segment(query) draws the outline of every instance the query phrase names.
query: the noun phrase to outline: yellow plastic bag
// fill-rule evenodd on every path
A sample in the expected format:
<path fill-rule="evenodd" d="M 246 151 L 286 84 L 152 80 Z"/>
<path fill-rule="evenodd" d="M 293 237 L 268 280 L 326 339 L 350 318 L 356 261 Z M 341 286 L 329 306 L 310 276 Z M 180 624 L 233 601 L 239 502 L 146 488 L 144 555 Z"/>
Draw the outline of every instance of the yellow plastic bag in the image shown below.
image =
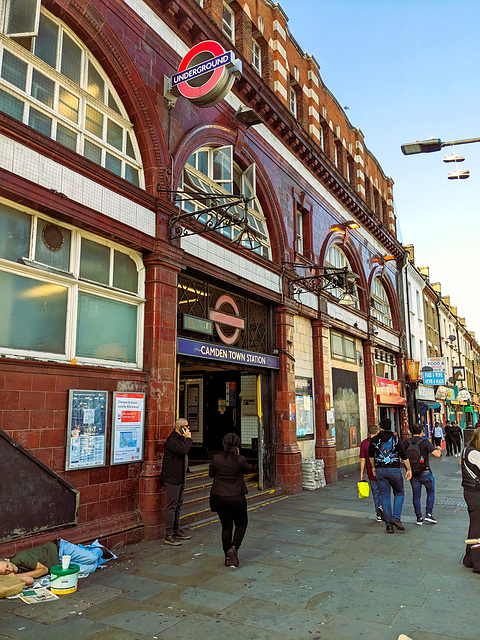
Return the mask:
<path fill-rule="evenodd" d="M 361 499 L 365 499 L 369 497 L 370 491 L 370 487 L 368 482 L 366 481 L 360 481 L 357 483 L 358 491 L 358 497 Z"/>

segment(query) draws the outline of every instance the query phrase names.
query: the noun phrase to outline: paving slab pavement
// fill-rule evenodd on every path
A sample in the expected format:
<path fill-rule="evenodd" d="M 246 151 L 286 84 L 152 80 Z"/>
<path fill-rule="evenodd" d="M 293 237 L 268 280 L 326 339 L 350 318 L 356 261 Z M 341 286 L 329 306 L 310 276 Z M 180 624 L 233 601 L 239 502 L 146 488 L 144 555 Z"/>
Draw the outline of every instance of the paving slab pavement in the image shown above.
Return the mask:
<path fill-rule="evenodd" d="M 224 567 L 219 522 L 202 523 L 192 528 L 192 538 L 179 547 L 164 546 L 162 540 L 144 542 L 117 550 L 118 558 L 81 581 L 76 592 L 49 603 L 34 605 L 19 604 L 18 600 L 0 600 L 0 640 L 192 640 L 396 640 L 401 632 L 416 640 L 480 640 L 479 606 L 480 578 L 460 564 L 469 521 L 463 498 L 459 463 L 457 458 L 432 459 L 436 484 L 436 525 L 416 526 L 409 482 L 407 486 L 402 518 L 407 530 L 386 536 L 383 523 L 376 523 L 372 499 L 358 500 L 356 486 L 358 474 L 341 475 L 337 484 L 296 496 L 280 496 L 249 510 L 249 527 L 240 554 L 241 566 L 237 569 Z"/>

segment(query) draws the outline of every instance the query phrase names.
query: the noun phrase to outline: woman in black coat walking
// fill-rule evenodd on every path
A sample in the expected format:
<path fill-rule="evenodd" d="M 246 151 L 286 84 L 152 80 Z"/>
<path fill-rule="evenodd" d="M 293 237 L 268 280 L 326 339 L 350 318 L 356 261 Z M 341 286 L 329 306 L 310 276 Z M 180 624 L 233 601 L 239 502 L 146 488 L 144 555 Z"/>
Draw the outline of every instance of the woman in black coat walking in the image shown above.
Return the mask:
<path fill-rule="evenodd" d="M 222 545 L 225 555 L 225 566 L 239 567 L 238 552 L 247 529 L 248 520 L 246 498 L 247 490 L 244 478 L 244 474 L 252 471 L 252 467 L 243 456 L 239 455 L 240 437 L 233 433 L 229 433 L 223 439 L 222 444 L 224 449 L 222 453 L 215 454 L 209 468 L 209 476 L 214 478 L 212 485 L 210 497 L 211 510 L 217 512 L 222 526 Z M 235 524 L 235 531 L 232 530 Z"/>

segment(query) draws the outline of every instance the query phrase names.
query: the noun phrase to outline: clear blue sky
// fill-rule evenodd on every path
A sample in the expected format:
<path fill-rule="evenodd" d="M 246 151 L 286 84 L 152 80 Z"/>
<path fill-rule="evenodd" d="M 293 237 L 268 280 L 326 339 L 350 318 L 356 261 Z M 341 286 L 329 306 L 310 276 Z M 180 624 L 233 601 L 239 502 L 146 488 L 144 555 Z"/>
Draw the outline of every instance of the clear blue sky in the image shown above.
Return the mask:
<path fill-rule="evenodd" d="M 443 162 L 443 156 L 451 151 L 451 146 L 437 153 L 403 156 L 400 144 L 436 137 L 444 141 L 480 137 L 480 0 L 280 0 L 280 5 L 289 19 L 289 29 L 301 48 L 317 60 L 323 81 L 341 105 L 350 107 L 346 113 L 352 125 L 362 130 L 366 145 L 379 161 L 386 175 L 393 177 L 395 208 L 403 244 L 414 244 L 416 266 L 430 266 L 430 282 L 442 282 L 442 295 L 450 295 L 452 305 L 457 305 L 459 316 L 466 318 L 468 328 L 476 332 L 476 338 L 480 341 L 480 143 L 458 146 L 455 151 L 466 158 L 458 167 L 471 170 L 468 180 L 448 180 L 446 176 L 454 167 Z"/>

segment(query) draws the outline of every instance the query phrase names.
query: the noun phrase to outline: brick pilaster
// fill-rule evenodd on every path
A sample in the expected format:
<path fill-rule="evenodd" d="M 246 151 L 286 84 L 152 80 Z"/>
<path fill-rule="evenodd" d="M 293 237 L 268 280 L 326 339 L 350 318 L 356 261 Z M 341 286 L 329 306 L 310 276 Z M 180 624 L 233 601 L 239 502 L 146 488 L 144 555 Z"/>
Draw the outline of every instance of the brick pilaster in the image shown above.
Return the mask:
<path fill-rule="evenodd" d="M 296 439 L 296 420 L 290 418 L 295 406 L 295 372 L 293 356 L 293 341 L 294 319 L 293 313 L 285 307 L 279 307 L 277 311 L 277 343 L 279 350 L 280 369 L 278 375 L 277 386 L 277 479 L 286 494 L 293 494 L 302 492 L 302 479 L 301 452 Z"/>
<path fill-rule="evenodd" d="M 374 359 L 374 348 L 371 342 L 365 341 L 363 344 L 364 366 L 365 385 L 366 397 L 367 421 L 367 425 L 378 423 L 377 416 L 376 391 L 375 361 Z"/>
<path fill-rule="evenodd" d="M 328 483 L 335 483 L 338 479 L 337 470 L 336 445 L 331 433 L 331 429 L 326 420 L 326 411 L 331 409 L 330 385 L 330 374 L 331 370 L 330 357 L 330 327 L 320 320 L 313 320 L 312 325 L 314 375 L 314 393 L 316 434 L 315 455 L 316 459 L 323 459 L 325 464 L 325 478 Z"/>
<path fill-rule="evenodd" d="M 164 247 L 169 256 L 168 260 L 159 252 L 147 256 L 144 261 L 146 268 L 145 351 L 145 368 L 149 373 L 147 396 L 145 440 L 145 456 L 140 479 L 140 509 L 144 519 L 145 539 L 156 539 L 161 535 L 163 527 L 163 515 L 165 504 L 164 490 L 160 486 L 159 479 L 164 442 L 172 429 L 175 419 L 176 375 L 177 279 L 180 268 L 181 251 L 169 245 Z"/>

